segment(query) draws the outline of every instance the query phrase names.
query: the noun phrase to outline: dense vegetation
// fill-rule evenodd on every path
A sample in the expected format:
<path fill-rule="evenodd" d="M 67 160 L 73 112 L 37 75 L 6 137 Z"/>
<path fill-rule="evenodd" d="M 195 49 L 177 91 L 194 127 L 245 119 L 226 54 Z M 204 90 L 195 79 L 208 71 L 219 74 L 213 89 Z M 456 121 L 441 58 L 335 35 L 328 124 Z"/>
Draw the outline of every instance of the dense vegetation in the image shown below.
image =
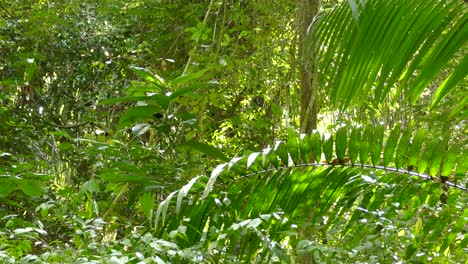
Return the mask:
<path fill-rule="evenodd" d="M 321 1 L 163 0 L 157 1 L 83 0 L 56 1 L 0 0 L 0 231 L 0 263 L 420 263 L 466 263 L 468 259 L 467 95 L 468 79 L 468 21 L 467 4 L 460 0 L 373 0 Z"/>

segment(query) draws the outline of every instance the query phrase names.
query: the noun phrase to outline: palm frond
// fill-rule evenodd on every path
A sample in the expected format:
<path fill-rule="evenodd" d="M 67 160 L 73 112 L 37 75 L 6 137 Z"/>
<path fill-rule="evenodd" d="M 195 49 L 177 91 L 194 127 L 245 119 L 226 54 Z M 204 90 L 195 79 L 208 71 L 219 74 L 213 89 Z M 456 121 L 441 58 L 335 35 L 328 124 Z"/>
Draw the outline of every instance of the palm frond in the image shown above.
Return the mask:
<path fill-rule="evenodd" d="M 343 2 L 332 11 L 321 15 L 311 27 L 311 52 L 313 59 L 318 61 L 318 68 L 324 86 L 332 104 L 343 110 L 355 103 L 360 103 L 368 99 L 368 93 L 373 95 L 373 103 L 377 105 L 390 94 L 395 99 L 403 93 L 410 102 L 415 103 L 424 90 L 438 78 L 440 72 L 467 43 L 468 27 L 468 14 L 463 10 L 463 1 L 427 1 L 421 0 L 413 1 L 399 0 L 395 1 L 377 0 L 361 1 L 349 0 Z M 468 73 L 467 60 L 465 57 L 454 69 L 452 73 L 441 83 L 433 99 L 432 108 L 464 79 Z"/>
<path fill-rule="evenodd" d="M 412 127 L 402 131 L 398 126 L 390 132 L 388 139 L 384 140 L 384 126 L 378 125 L 364 128 L 340 128 L 336 134 L 327 138 L 317 132 L 311 135 L 289 136 L 288 142 L 280 142 L 273 148 L 222 164 L 213 170 L 210 178 L 198 177 L 188 183 L 181 191 L 172 193 L 158 208 L 156 214 L 156 232 L 165 233 L 187 227 L 180 245 L 209 249 L 207 254 L 216 263 L 281 261 L 287 263 L 303 254 L 315 253 L 315 261 L 337 260 L 337 255 L 355 250 L 366 253 L 352 232 L 360 232 L 359 238 L 377 239 L 381 242 L 380 262 L 388 258 L 422 259 L 416 256 L 437 253 L 446 258 L 446 252 L 467 244 L 468 238 L 459 235 L 465 232 L 468 199 L 466 185 L 466 165 L 460 157 L 466 156 L 466 151 L 452 147 L 446 152 L 447 140 L 428 140 L 422 130 L 412 133 Z M 397 243 L 405 243 L 412 246 L 394 253 Z M 439 220 L 447 220 L 447 225 L 432 225 Z M 322 156 L 327 157 L 327 162 L 319 162 Z M 393 239 L 382 240 L 382 235 Z M 176 211 L 170 204 L 176 202 Z M 234 255 L 237 259 L 224 259 Z M 172 221 L 165 221 L 170 216 Z"/>

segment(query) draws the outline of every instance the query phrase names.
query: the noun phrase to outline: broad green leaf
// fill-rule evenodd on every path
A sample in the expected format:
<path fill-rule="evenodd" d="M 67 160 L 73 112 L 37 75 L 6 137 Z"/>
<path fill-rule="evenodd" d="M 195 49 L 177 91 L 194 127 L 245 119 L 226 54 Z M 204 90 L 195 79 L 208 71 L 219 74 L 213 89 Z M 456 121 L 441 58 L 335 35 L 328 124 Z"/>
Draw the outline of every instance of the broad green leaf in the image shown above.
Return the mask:
<path fill-rule="evenodd" d="M 416 133 L 412 140 L 412 143 L 410 147 L 408 159 L 408 165 L 413 166 L 417 166 L 418 161 L 420 156 L 421 149 L 423 142 L 425 134 L 425 130 L 423 129 L 419 129 Z"/>
<path fill-rule="evenodd" d="M 326 136 L 323 141 L 324 141 L 323 148 L 323 152 L 325 156 L 326 161 L 330 164 L 333 159 L 333 145 L 334 147 L 333 140 L 333 135 L 329 135 L 327 139 Z"/>
<path fill-rule="evenodd" d="M 385 148 L 383 156 L 383 166 L 387 167 L 392 160 L 394 156 L 395 150 L 396 149 L 401 130 L 400 129 L 400 124 L 399 124 L 394 127 L 389 136 L 385 145 Z"/>
<path fill-rule="evenodd" d="M 121 116 L 118 123 L 118 129 L 121 129 L 139 122 L 146 121 L 150 121 L 155 119 L 154 115 L 159 112 L 163 110 L 160 106 L 155 106 L 151 105 L 149 106 L 141 106 L 133 107 L 125 111 Z"/>
<path fill-rule="evenodd" d="M 374 131 L 372 137 L 370 146 L 370 150 L 371 160 L 373 165 L 378 165 L 380 162 L 380 157 L 382 152 L 383 144 L 384 132 L 384 128 L 383 124 L 379 124 L 374 127 Z"/>
<path fill-rule="evenodd" d="M 173 92 L 169 96 L 171 100 L 181 96 L 195 91 L 200 88 L 207 86 L 207 84 L 201 83 L 197 83 L 195 84 L 194 84 L 182 87 L 177 89 Z"/>
<path fill-rule="evenodd" d="M 336 134 L 335 149 L 336 154 L 339 161 L 342 162 L 344 161 L 346 155 L 347 145 L 347 129 L 344 125 L 343 127 L 339 128 Z"/>
<path fill-rule="evenodd" d="M 299 164 L 299 145 L 298 147 L 299 141 L 298 143 L 299 139 L 297 133 L 296 133 L 292 130 L 290 130 L 288 134 L 288 140 L 287 142 L 288 152 L 294 164 L 295 165 Z"/>
<path fill-rule="evenodd" d="M 310 135 L 306 134 L 302 134 L 300 138 L 300 144 L 299 142 L 300 152 L 301 158 L 303 163 L 308 164 L 306 163 L 312 162 L 313 157 L 311 145 L 310 140 Z"/>
<path fill-rule="evenodd" d="M 12 180 L 7 178 L 0 178 L 0 197 L 7 197 L 10 193 L 16 189 L 16 187 Z"/>
<path fill-rule="evenodd" d="M 165 80 L 160 76 L 151 72 L 150 70 L 143 68 L 135 66 L 130 66 L 129 68 L 133 71 L 139 76 L 145 80 L 156 85 L 161 89 L 164 89 L 165 87 Z"/>
<path fill-rule="evenodd" d="M 219 159 L 226 162 L 231 160 L 229 158 L 225 156 L 223 152 L 220 149 L 208 144 L 203 143 L 195 141 L 190 141 L 179 145 L 182 146 L 187 146 L 197 150 L 213 158 Z"/>
<path fill-rule="evenodd" d="M 86 182 L 81 185 L 80 190 L 78 194 L 78 197 L 81 197 L 84 193 L 88 192 L 92 194 L 95 193 L 99 193 L 100 191 L 99 185 L 97 181 L 93 179 L 90 180 Z"/>
<path fill-rule="evenodd" d="M 33 78 L 35 73 L 36 73 L 38 67 L 34 60 L 33 61 L 27 64 L 26 69 L 24 75 L 24 82 L 31 82 Z"/>
<path fill-rule="evenodd" d="M 43 182 L 35 180 L 19 180 L 17 181 L 16 182 L 17 186 L 22 192 L 31 197 L 36 197 L 42 195 L 45 191 L 45 187 Z"/>
<path fill-rule="evenodd" d="M 441 168 L 442 162 L 444 157 L 443 153 L 447 152 L 448 138 L 445 139 L 441 139 L 440 141 L 435 148 L 433 152 L 432 157 L 429 164 L 429 175 L 434 176 L 438 175 L 439 171 Z"/>
<path fill-rule="evenodd" d="M 310 136 L 310 143 L 312 151 L 313 157 L 313 158 L 317 164 L 318 163 L 321 161 L 322 149 L 322 142 L 320 133 L 318 131 L 314 131 Z"/>
<path fill-rule="evenodd" d="M 403 168 L 404 165 L 408 165 L 407 161 L 406 163 L 404 162 L 408 160 L 408 158 L 409 148 L 413 130 L 413 127 L 414 123 L 410 123 L 404 132 L 399 142 L 398 147 L 396 152 L 395 163 L 396 168 L 399 169 Z"/>
<path fill-rule="evenodd" d="M 428 167 L 429 166 L 429 162 L 431 158 L 433 155 L 434 151 L 437 147 L 438 144 L 440 144 L 441 139 L 433 139 L 433 140 L 426 142 L 423 150 L 420 156 L 420 158 L 418 164 L 418 173 L 424 173 Z"/>
<path fill-rule="evenodd" d="M 417 251 L 418 247 L 413 243 L 409 244 L 406 248 L 405 252 L 405 256 L 407 259 L 411 259 L 413 256 Z"/>
<path fill-rule="evenodd" d="M 129 97 L 145 97 L 149 96 L 153 94 L 165 94 L 166 90 L 152 83 L 144 82 L 138 82 L 137 81 L 130 83 L 125 89 L 125 94 Z"/>
<path fill-rule="evenodd" d="M 99 105 L 109 105 L 124 102 L 133 102 L 144 101 L 148 99 L 148 96 L 129 96 L 127 97 L 122 97 L 106 99 L 99 102 Z"/>
<path fill-rule="evenodd" d="M 367 163 L 368 158 L 369 154 L 369 150 L 373 135 L 373 131 L 372 127 L 368 126 L 364 131 L 364 132 L 361 139 L 360 150 L 359 148 L 360 154 L 360 162 L 362 165 Z"/>
<path fill-rule="evenodd" d="M 459 150 L 458 146 L 451 146 L 449 150 L 446 152 L 443 163 L 441 171 L 441 176 L 445 176 L 448 177 L 451 173 L 451 172 L 455 167 L 456 162 L 458 158 L 458 154 Z"/>
<path fill-rule="evenodd" d="M 183 75 L 180 76 L 168 82 L 168 86 L 172 86 L 180 84 L 185 84 L 190 82 L 194 80 L 201 79 L 199 78 L 203 77 L 207 70 L 206 69 L 196 72 Z"/>
<path fill-rule="evenodd" d="M 155 197 L 154 193 L 150 192 L 145 192 L 140 196 L 139 200 L 141 208 L 144 214 L 150 221 L 151 222 L 152 217 L 152 213 L 154 209 L 155 205 Z"/>
<path fill-rule="evenodd" d="M 359 155 L 360 150 L 361 138 L 361 128 L 359 127 L 353 127 L 352 130 L 349 140 L 349 155 L 348 153 L 351 162 L 354 163 L 356 163 Z"/>

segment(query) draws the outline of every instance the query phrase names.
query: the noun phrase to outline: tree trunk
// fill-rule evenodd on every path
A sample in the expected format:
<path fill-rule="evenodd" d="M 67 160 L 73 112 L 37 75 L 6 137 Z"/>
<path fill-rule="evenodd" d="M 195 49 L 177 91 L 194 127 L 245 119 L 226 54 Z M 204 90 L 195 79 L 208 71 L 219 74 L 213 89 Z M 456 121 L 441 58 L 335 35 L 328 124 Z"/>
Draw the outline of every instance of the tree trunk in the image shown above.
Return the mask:
<path fill-rule="evenodd" d="M 299 0 L 298 19 L 299 41 L 300 39 L 299 48 L 299 63 L 301 78 L 301 89 L 300 122 L 300 129 L 302 133 L 311 133 L 313 129 L 317 129 L 317 119 L 318 109 L 317 90 L 318 86 L 317 77 L 317 72 L 315 66 L 314 55 L 310 52 L 314 44 L 312 39 L 308 35 L 308 30 L 314 18 L 317 14 L 319 7 L 319 0 Z"/>
<path fill-rule="evenodd" d="M 316 66 L 314 54 L 310 52 L 315 44 L 311 42 L 315 41 L 309 37 L 308 32 L 310 26 L 319 9 L 319 0 L 299 0 L 297 16 L 298 21 L 299 47 L 299 55 L 298 59 L 301 82 L 300 126 L 301 133 L 306 133 L 310 134 L 313 130 L 317 128 L 317 118 L 318 110 L 317 89 L 318 87 Z M 303 239 L 312 239 L 313 236 L 317 236 L 317 230 L 314 230 L 314 226 L 310 225 L 314 216 L 314 213 L 316 208 L 312 207 L 309 212 L 303 212 L 308 214 L 308 220 L 301 229 Z M 298 263 L 314 263 L 314 260 L 311 254 L 306 254 L 298 257 Z"/>

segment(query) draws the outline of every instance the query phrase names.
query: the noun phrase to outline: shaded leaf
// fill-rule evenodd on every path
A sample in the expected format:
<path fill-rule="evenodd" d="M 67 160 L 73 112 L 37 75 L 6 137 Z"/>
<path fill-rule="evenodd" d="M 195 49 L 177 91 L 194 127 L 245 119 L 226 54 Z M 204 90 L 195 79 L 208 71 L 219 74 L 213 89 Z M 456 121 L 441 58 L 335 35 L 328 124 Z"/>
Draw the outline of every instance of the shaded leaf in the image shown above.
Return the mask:
<path fill-rule="evenodd" d="M 159 112 L 163 110 L 160 106 L 156 106 L 153 105 L 149 106 L 141 106 L 133 107 L 125 111 L 121 116 L 118 123 L 118 129 L 121 129 L 139 122 L 145 121 L 154 120 L 154 115 Z"/>
<path fill-rule="evenodd" d="M 171 86 L 181 84 L 185 84 L 190 82 L 194 80 L 201 79 L 199 78 L 203 77 L 207 70 L 208 69 L 203 69 L 205 70 L 197 71 L 199 72 L 190 73 L 183 75 L 180 76 L 168 82 L 168 85 Z"/>
<path fill-rule="evenodd" d="M 197 150 L 213 158 L 219 159 L 226 162 L 230 160 L 229 158 L 225 156 L 223 152 L 220 149 L 208 144 L 203 143 L 195 141 L 190 141 L 179 145 L 182 146 L 187 146 Z"/>
<path fill-rule="evenodd" d="M 36 197 L 42 195 L 46 190 L 43 182 L 35 180 L 21 180 L 17 181 L 17 186 L 22 192 L 31 197 Z"/>
<path fill-rule="evenodd" d="M 383 164 L 385 167 L 389 165 L 390 161 L 392 161 L 394 156 L 400 134 L 400 126 L 399 124 L 394 127 L 389 136 L 386 142 L 383 157 Z"/>
<path fill-rule="evenodd" d="M 340 162 L 344 162 L 345 156 L 346 156 L 347 144 L 347 129 L 344 125 L 343 127 L 339 128 L 336 134 L 335 150 L 336 154 L 337 157 Z"/>
<path fill-rule="evenodd" d="M 328 138 L 324 138 L 323 151 L 326 161 L 330 164 L 333 159 L 333 149 L 334 143 L 333 145 L 334 140 L 333 139 L 333 135 L 327 135 Z"/>

